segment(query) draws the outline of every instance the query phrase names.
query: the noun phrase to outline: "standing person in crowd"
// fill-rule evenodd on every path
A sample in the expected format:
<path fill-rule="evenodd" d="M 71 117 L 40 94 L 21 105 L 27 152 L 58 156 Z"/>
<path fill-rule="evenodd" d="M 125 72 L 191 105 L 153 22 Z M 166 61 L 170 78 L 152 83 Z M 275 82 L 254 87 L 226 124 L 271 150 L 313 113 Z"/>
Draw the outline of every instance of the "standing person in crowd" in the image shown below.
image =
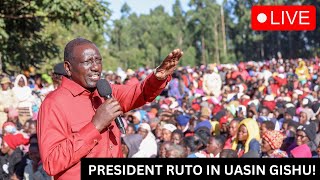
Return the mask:
<path fill-rule="evenodd" d="M 138 134 L 140 134 L 143 138 L 143 139 L 139 147 L 139 151 L 131 156 L 134 157 L 146 157 L 144 158 L 151 157 L 156 157 L 158 149 L 155 137 L 151 131 L 149 124 L 145 123 L 141 123 L 139 126 L 138 130 Z"/>
<path fill-rule="evenodd" d="M 249 150 L 258 153 L 260 153 L 260 142 L 259 144 L 260 138 L 259 127 L 256 121 L 250 118 L 249 118 L 242 120 L 239 125 L 239 128 L 236 140 L 234 141 L 232 145 L 232 149 L 237 151 L 238 157 L 240 157 L 244 154 L 248 152 Z"/>
<path fill-rule="evenodd" d="M 209 96 L 214 96 L 217 98 L 221 95 L 221 91 L 222 81 L 220 75 L 215 72 L 216 68 L 215 65 L 212 64 L 210 65 L 209 66 L 206 74 L 204 74 L 203 79 L 203 88 L 205 93 Z"/>
<path fill-rule="evenodd" d="M 63 76 L 67 76 L 67 74 L 64 68 L 64 63 L 62 62 L 57 64 L 56 64 L 53 69 L 52 77 L 54 88 L 55 89 L 57 89 L 61 84 L 62 78 Z"/>
<path fill-rule="evenodd" d="M 123 137 L 121 143 L 122 141 L 122 148 L 123 156 L 127 158 L 133 158 L 131 157 L 139 151 L 139 149 L 140 145 L 143 139 L 143 137 L 139 134 L 130 134 Z"/>
<path fill-rule="evenodd" d="M 9 88 L 11 83 L 10 79 L 7 77 L 3 77 L 1 80 L 0 100 L 0 127 L 2 127 L 3 123 L 5 123 L 8 119 L 8 115 L 9 111 L 16 107 L 16 99 L 14 95 L 12 90 Z"/>
<path fill-rule="evenodd" d="M 26 77 L 23 75 L 21 74 L 16 77 L 13 89 L 12 89 L 15 96 L 17 100 L 17 106 L 19 114 L 19 119 L 22 124 L 23 124 L 32 117 L 32 104 L 34 99 L 30 88 L 28 85 Z"/>
<path fill-rule="evenodd" d="M 299 59 L 299 66 L 296 68 L 295 73 L 298 77 L 298 80 L 303 84 L 305 84 L 307 81 L 308 80 L 310 79 L 310 76 L 308 68 L 305 64 L 305 63 L 300 57 Z"/>
<path fill-rule="evenodd" d="M 28 163 L 26 167 L 24 169 L 24 180 L 51 180 L 51 177 L 45 172 L 43 168 L 43 164 L 40 158 L 40 156 L 38 144 L 32 143 L 34 144 L 30 144 L 29 151 L 29 158 L 31 159 Z"/>
<path fill-rule="evenodd" d="M 10 177 L 15 175 L 21 177 L 23 174 L 23 168 L 21 172 L 16 171 L 15 173 L 15 169 L 21 161 L 23 156 L 23 152 L 20 150 L 19 146 L 27 143 L 21 134 L 5 134 L 7 135 L 3 136 L 1 147 L 1 151 L 4 155 L 4 156 L 0 158 L 0 166 L 3 168 L 0 168 L 0 179 L 9 179 Z"/>
<path fill-rule="evenodd" d="M 114 119 L 126 112 L 141 106 L 148 102 L 153 101 L 161 92 L 171 79 L 171 75 L 176 68 L 183 53 L 181 50 L 177 49 L 171 52 L 155 70 L 144 81 L 130 86 L 112 85 L 112 94 L 114 98 L 106 100 L 99 95 L 96 88 L 97 81 L 100 79 L 102 68 L 102 58 L 98 49 L 94 43 L 88 40 L 82 38 L 78 38 L 71 41 L 66 45 L 64 53 L 64 66 L 69 78 L 63 77 L 61 87 L 49 94 L 41 106 L 39 113 L 37 131 L 39 141 L 41 156 L 45 170 L 49 175 L 53 175 L 55 179 L 80 179 L 80 159 L 84 157 L 122 157 L 120 138 L 120 132 L 115 123 Z M 149 126 L 149 134 L 152 134 Z"/>

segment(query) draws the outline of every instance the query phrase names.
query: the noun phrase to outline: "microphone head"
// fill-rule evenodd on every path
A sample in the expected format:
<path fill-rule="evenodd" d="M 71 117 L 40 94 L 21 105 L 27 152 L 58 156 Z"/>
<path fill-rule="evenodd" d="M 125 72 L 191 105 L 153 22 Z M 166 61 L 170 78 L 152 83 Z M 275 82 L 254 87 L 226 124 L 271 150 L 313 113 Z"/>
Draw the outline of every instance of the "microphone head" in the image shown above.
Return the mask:
<path fill-rule="evenodd" d="M 108 81 L 104 79 L 99 79 L 101 80 L 98 80 L 97 84 L 97 88 L 99 95 L 103 97 L 107 97 L 107 96 L 112 94 L 112 89 Z"/>

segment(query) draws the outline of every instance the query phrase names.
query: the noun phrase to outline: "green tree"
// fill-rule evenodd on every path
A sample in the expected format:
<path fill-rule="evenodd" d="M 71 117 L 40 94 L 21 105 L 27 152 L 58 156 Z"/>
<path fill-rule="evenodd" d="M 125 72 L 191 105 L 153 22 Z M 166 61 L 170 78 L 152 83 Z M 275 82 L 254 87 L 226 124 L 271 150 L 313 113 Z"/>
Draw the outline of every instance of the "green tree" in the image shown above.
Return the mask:
<path fill-rule="evenodd" d="M 64 26 L 69 27 L 74 23 L 82 23 L 87 26 L 94 26 L 98 28 L 103 28 L 104 24 L 110 17 L 110 11 L 108 8 L 108 3 L 104 1 L 92 0 L 31 0 L 27 1 L 23 0 L 7 0 L 5 1 L 0 1 L 0 54 L 2 69 L 6 71 L 9 65 L 18 67 L 22 69 L 26 69 L 31 66 L 39 67 L 40 63 L 49 58 L 54 58 L 60 52 L 57 44 L 53 43 L 55 39 L 53 34 L 44 33 L 43 30 L 50 22 L 59 22 Z"/>

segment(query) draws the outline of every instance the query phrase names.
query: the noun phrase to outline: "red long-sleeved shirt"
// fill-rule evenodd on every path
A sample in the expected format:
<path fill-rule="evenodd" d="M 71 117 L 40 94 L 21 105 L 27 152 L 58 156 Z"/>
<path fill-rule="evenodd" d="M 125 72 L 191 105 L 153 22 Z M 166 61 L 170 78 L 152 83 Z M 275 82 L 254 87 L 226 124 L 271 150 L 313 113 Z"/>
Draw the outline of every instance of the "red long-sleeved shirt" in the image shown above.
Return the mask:
<path fill-rule="evenodd" d="M 63 77 L 61 87 L 49 94 L 41 105 L 38 118 L 37 134 L 38 136 L 41 158 L 43 162 L 43 166 L 45 170 L 49 175 L 53 175 L 55 179 L 80 179 L 80 159 L 84 157 L 122 157 L 120 138 L 120 132 L 114 121 L 106 131 L 99 132 L 95 127 L 91 121 L 96 110 L 105 100 L 99 96 L 97 90 L 92 93 L 73 81 Z M 122 108 L 123 112 L 126 112 L 143 105 L 147 102 L 151 102 L 165 87 L 168 81 L 172 78 L 168 76 L 167 80 L 161 81 L 157 80 L 153 73 L 142 82 L 132 86 L 118 85 L 112 85 L 112 94 L 119 102 Z"/>

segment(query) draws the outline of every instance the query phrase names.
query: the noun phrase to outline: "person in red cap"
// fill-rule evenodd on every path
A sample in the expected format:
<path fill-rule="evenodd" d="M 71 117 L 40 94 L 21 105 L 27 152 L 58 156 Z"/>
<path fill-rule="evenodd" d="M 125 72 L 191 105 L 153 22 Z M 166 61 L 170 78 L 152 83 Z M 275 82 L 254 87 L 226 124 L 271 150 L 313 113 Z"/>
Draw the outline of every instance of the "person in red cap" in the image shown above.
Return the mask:
<path fill-rule="evenodd" d="M 2 170 L 0 170 L 0 178 L 3 179 L 8 179 L 12 176 L 20 174 L 20 176 L 24 173 L 22 172 L 15 172 L 15 166 L 20 163 L 21 159 L 22 161 L 23 153 L 18 146 L 23 145 L 29 144 L 29 140 L 24 138 L 22 134 L 14 134 L 16 135 L 10 134 L 6 134 L 8 135 L 3 136 L 3 138 L 1 146 L 1 151 L 4 155 L 4 158 L 1 158 Z"/>

